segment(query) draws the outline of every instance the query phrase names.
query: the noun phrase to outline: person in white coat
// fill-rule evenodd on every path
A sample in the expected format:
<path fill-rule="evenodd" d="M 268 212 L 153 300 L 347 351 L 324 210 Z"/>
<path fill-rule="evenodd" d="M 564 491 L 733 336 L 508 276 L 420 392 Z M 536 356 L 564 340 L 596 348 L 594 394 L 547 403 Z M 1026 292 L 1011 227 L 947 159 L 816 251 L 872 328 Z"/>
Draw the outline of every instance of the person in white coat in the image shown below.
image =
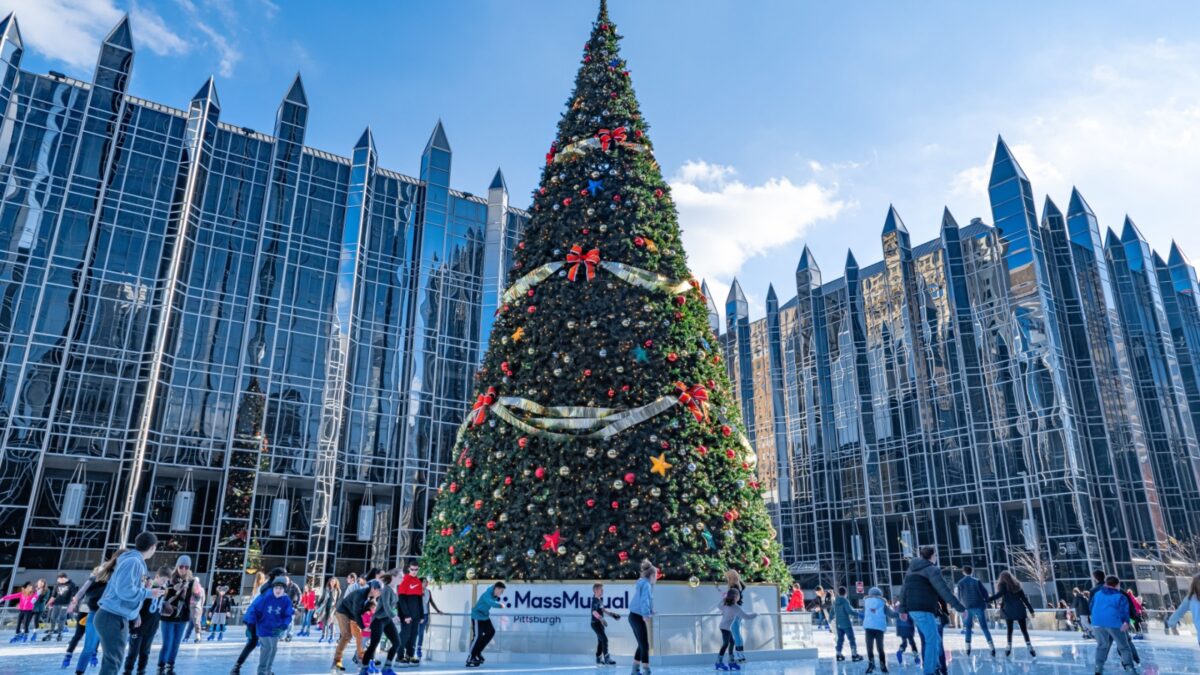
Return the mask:
<path fill-rule="evenodd" d="M 881 673 L 888 673 L 886 652 L 883 645 L 884 635 L 887 629 L 889 616 L 894 618 L 898 616 L 883 597 L 881 589 L 877 587 L 871 587 L 868 592 L 868 596 L 863 600 L 862 618 L 866 640 L 866 647 L 868 662 L 866 673 L 872 673 L 875 669 L 875 653 L 878 652 Z"/>

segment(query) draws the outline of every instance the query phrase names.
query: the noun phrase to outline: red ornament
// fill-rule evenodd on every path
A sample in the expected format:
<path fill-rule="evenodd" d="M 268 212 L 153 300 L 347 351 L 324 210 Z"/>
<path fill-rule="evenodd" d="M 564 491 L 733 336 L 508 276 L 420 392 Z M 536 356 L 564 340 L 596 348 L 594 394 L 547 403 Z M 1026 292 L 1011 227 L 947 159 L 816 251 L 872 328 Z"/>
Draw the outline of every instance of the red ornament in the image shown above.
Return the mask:
<path fill-rule="evenodd" d="M 471 458 L 467 458 L 464 462 L 465 468 L 469 469 L 473 467 L 473 461 Z"/>
<path fill-rule="evenodd" d="M 636 478 L 634 473 L 631 472 L 624 475 L 624 481 L 628 484 L 633 484 Z"/>
<path fill-rule="evenodd" d="M 663 449 L 669 449 L 670 445 L 668 441 L 666 440 L 662 440 L 659 446 Z"/>
<path fill-rule="evenodd" d="M 613 201 L 620 202 L 622 198 L 620 194 L 614 194 L 612 198 Z"/>
<path fill-rule="evenodd" d="M 569 207 L 572 201 L 571 198 L 564 198 L 562 201 L 562 205 L 565 207 Z"/>
<path fill-rule="evenodd" d="M 448 547 L 448 551 L 450 554 L 454 554 L 455 550 L 455 546 L 453 545 L 452 545 Z"/>
<path fill-rule="evenodd" d="M 482 500 L 476 500 L 474 503 L 474 508 L 475 510 L 479 510 L 482 508 L 483 504 Z"/>
<path fill-rule="evenodd" d="M 559 546 L 561 539 L 560 531 L 557 530 L 552 533 L 543 535 L 544 540 L 543 547 L 545 550 L 556 551 Z"/>
<path fill-rule="evenodd" d="M 614 389 L 609 389 L 607 392 L 608 397 L 613 398 L 611 397 L 615 397 L 616 393 Z"/>
<path fill-rule="evenodd" d="M 715 364 L 719 364 L 721 361 L 721 357 L 719 354 L 713 356 L 712 361 Z"/>
<path fill-rule="evenodd" d="M 770 563 L 770 559 L 766 556 L 763 556 L 760 561 L 761 566 L 765 568 L 765 567 L 769 567 Z"/>
<path fill-rule="evenodd" d="M 618 557 L 621 562 L 627 562 L 629 559 L 629 553 L 625 551 L 621 551 L 618 553 Z"/>
<path fill-rule="evenodd" d="M 612 99 L 616 99 L 618 96 L 619 95 L 615 92 L 611 92 L 610 97 Z"/>
<path fill-rule="evenodd" d="M 601 31 L 606 32 L 609 30 L 609 25 L 606 23 L 602 23 L 599 27 Z"/>
<path fill-rule="evenodd" d="M 595 499 L 593 499 L 589 498 L 586 502 L 587 507 L 592 509 L 595 505 Z"/>
<path fill-rule="evenodd" d="M 728 511 L 723 514 L 723 516 L 725 521 L 727 522 L 731 522 L 733 521 L 735 517 L 733 513 Z"/>
<path fill-rule="evenodd" d="M 608 528 L 608 532 L 613 535 L 617 534 L 618 530 L 617 526 L 614 524 L 615 525 L 610 525 Z"/>
<path fill-rule="evenodd" d="M 750 468 L 748 463 L 744 462 L 742 464 L 742 468 L 746 470 L 747 470 Z"/>
<path fill-rule="evenodd" d="M 536 478 L 540 479 L 544 479 L 546 474 L 546 470 L 542 467 L 538 467 L 534 473 Z"/>
<path fill-rule="evenodd" d="M 513 480 L 511 476 L 506 476 L 504 479 L 504 484 L 505 486 L 509 486 L 512 484 Z"/>
<path fill-rule="evenodd" d="M 590 228 L 581 228 L 581 234 L 582 234 L 586 235 L 590 233 Z"/>
<path fill-rule="evenodd" d="M 585 377 L 589 377 L 592 375 L 592 371 L 589 369 L 584 369 L 583 373 Z"/>
<path fill-rule="evenodd" d="M 728 449 L 727 448 L 726 453 L 727 458 L 732 459 L 736 458 L 735 457 L 735 453 L 733 449 Z"/>
<path fill-rule="evenodd" d="M 536 312 L 536 308 L 534 305 L 530 305 L 527 309 L 527 312 L 531 314 Z"/>
<path fill-rule="evenodd" d="M 651 526 L 651 530 L 656 533 L 660 532 L 662 528 L 661 524 L 658 522 L 654 522 Z"/>
<path fill-rule="evenodd" d="M 709 378 L 706 382 L 706 386 L 710 389 L 711 389 L 715 388 L 715 381 Z"/>
<path fill-rule="evenodd" d="M 492 520 L 489 520 L 486 524 L 486 528 L 489 530 L 494 530 L 496 526 L 496 521 Z"/>
<path fill-rule="evenodd" d="M 533 289 L 529 289 L 527 292 L 527 296 L 529 297 L 533 297 L 534 295 L 534 291 Z"/>
<path fill-rule="evenodd" d="M 675 311 L 674 314 L 674 320 L 679 321 L 683 319 L 683 313 L 679 311 Z"/>
<path fill-rule="evenodd" d="M 642 345 L 646 348 L 651 348 L 653 345 L 653 341 L 652 339 L 647 339 Z"/>
<path fill-rule="evenodd" d="M 520 448 L 524 448 L 527 446 L 528 442 L 528 437 L 520 437 L 518 440 L 518 445 Z"/>
<path fill-rule="evenodd" d="M 667 360 L 670 362 L 676 362 L 678 359 L 678 355 L 674 352 L 670 352 L 667 356 Z"/>
<path fill-rule="evenodd" d="M 615 510 L 620 508 L 619 507 L 619 503 L 618 501 L 615 501 L 611 502 L 611 508 Z"/>
<path fill-rule="evenodd" d="M 584 190 L 580 190 L 580 195 L 583 196 L 587 196 L 590 194 L 587 189 L 582 189 Z"/>
<path fill-rule="evenodd" d="M 518 247 L 519 249 L 524 250 L 525 246 L 525 243 L 526 242 L 522 241 L 518 243 Z M 543 187 L 543 191 L 544 193 L 544 189 Z"/>
<path fill-rule="evenodd" d="M 703 456 L 707 454 L 708 450 L 706 446 L 702 445 L 698 445 L 695 449 L 697 453 Z"/>
<path fill-rule="evenodd" d="M 729 425 L 722 425 L 721 430 L 721 434 L 727 437 L 731 435 L 733 430 Z"/>
<path fill-rule="evenodd" d="M 757 480 L 753 480 L 749 482 L 749 484 L 752 488 L 757 489 L 759 488 L 759 484 Z"/>
<path fill-rule="evenodd" d="M 675 304 L 681 306 L 686 303 L 686 297 L 682 295 L 677 295 L 674 299 Z"/>
<path fill-rule="evenodd" d="M 625 384 L 627 385 L 622 385 L 621 390 L 623 392 L 628 392 L 630 389 L 630 385 Z"/>
<path fill-rule="evenodd" d="M 664 196 L 664 192 L 661 188 L 654 190 L 654 194 L 656 198 L 660 198 L 660 199 Z"/>
<path fill-rule="evenodd" d="M 590 63 L 591 59 L 591 56 L 589 55 L 585 55 L 584 60 L 583 58 L 584 63 Z"/>
<path fill-rule="evenodd" d="M 641 138 L 645 135 L 643 131 L 639 129 L 640 130 L 635 130 L 634 134 L 636 138 Z"/>
<path fill-rule="evenodd" d="M 458 488 L 458 487 L 457 483 L 452 482 L 449 487 L 451 493 L 456 493 Z"/>
<path fill-rule="evenodd" d="M 640 247 L 644 246 L 645 242 L 644 238 L 640 236 L 636 236 L 633 238 L 633 242 L 636 246 Z"/>
<path fill-rule="evenodd" d="M 451 564 L 456 566 L 458 561 L 456 557 L 452 556 L 450 559 Z"/>

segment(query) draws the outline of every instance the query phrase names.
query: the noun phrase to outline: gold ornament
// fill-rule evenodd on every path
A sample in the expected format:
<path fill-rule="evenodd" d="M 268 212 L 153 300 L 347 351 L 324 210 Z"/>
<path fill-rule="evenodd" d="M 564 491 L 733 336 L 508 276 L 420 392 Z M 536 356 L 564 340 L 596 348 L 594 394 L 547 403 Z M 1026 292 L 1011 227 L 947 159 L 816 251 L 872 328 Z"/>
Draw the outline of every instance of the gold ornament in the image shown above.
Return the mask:
<path fill-rule="evenodd" d="M 519 342 L 524 336 L 524 331 L 523 327 L 519 327 L 512 333 L 511 337 L 514 342 Z"/>
<path fill-rule="evenodd" d="M 674 466 L 665 460 L 665 453 L 663 453 L 658 456 L 652 456 L 650 459 L 652 463 L 651 473 L 656 473 L 665 478 L 667 471 Z"/>
<path fill-rule="evenodd" d="M 474 579 L 476 576 L 476 572 L 475 568 L 468 568 L 466 571 L 466 579 Z"/>
<path fill-rule="evenodd" d="M 694 588 L 692 589 L 699 587 L 700 583 L 699 577 L 693 576 L 689 577 L 688 582 L 689 587 Z"/>
<path fill-rule="evenodd" d="M 582 565 L 586 562 L 586 558 L 584 554 L 579 553 L 574 556 L 574 561 L 576 565 Z"/>

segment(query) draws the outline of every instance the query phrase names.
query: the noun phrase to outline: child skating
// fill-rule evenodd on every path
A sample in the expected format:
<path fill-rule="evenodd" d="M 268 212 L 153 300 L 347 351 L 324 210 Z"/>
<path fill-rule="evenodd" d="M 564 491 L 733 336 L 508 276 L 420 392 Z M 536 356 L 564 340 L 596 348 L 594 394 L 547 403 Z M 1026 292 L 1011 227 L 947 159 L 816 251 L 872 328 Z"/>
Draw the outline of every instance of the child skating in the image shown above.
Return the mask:
<path fill-rule="evenodd" d="M 273 582 L 271 591 L 252 605 L 248 613 L 252 615 L 246 623 L 252 622 L 257 636 L 260 653 L 257 675 L 272 675 L 272 668 L 279 642 L 291 624 L 295 609 L 287 592 L 288 583 L 284 578 L 276 577 Z"/>
<path fill-rule="evenodd" d="M 228 615 L 237 606 L 236 599 L 228 593 L 228 586 L 222 585 L 218 587 L 209 611 L 209 635 L 207 639 L 221 641 L 226 630 Z"/>
<path fill-rule="evenodd" d="M 906 614 L 897 614 L 896 630 L 897 636 L 900 640 L 900 647 L 896 654 L 898 665 L 904 666 L 904 654 L 908 647 L 912 647 L 914 663 L 919 666 L 921 662 L 921 652 L 915 640 L 916 631 L 914 621 Z M 894 603 L 893 611 L 899 608 L 899 600 Z"/>
<path fill-rule="evenodd" d="M 838 596 L 833 605 L 833 616 L 837 633 L 836 650 L 836 660 L 840 662 L 846 660 L 842 655 L 843 640 L 848 639 L 851 650 L 851 660 L 855 662 L 861 661 L 862 657 L 858 652 L 853 628 L 852 617 L 855 613 L 847 597 L 847 590 L 844 586 L 837 589 Z"/>
<path fill-rule="evenodd" d="M 593 595 L 590 606 L 591 627 L 597 637 L 596 660 L 597 665 L 616 665 L 615 661 L 609 656 L 605 616 L 610 616 L 616 620 L 620 620 L 620 615 L 608 609 L 603 606 L 603 584 L 597 583 L 593 585 Z"/>
<path fill-rule="evenodd" d="M 877 653 L 879 660 L 880 670 L 884 673 L 888 672 L 884 639 L 889 617 L 898 617 L 897 613 L 892 610 L 882 596 L 882 591 L 877 587 L 871 587 L 868 592 L 868 596 L 863 603 L 862 619 L 864 627 L 868 665 L 866 673 L 874 673 Z"/>
<path fill-rule="evenodd" d="M 717 608 L 721 615 L 719 626 L 722 638 L 722 645 L 714 669 L 725 671 L 734 671 L 741 670 L 741 666 L 735 661 L 735 642 L 732 630 L 733 622 L 738 619 L 753 619 L 757 614 L 747 612 L 737 603 L 740 599 L 739 590 L 731 588 L 726 593 L 722 602 Z M 728 664 L 722 662 L 728 652 Z"/>
<path fill-rule="evenodd" d="M 23 642 L 29 639 L 31 629 L 36 630 L 34 623 L 35 611 L 34 607 L 37 600 L 37 596 L 34 591 L 34 584 L 27 582 L 22 587 L 20 591 L 6 595 L 0 598 L 0 602 L 18 601 L 18 618 L 16 626 L 16 632 L 9 643 Z"/>

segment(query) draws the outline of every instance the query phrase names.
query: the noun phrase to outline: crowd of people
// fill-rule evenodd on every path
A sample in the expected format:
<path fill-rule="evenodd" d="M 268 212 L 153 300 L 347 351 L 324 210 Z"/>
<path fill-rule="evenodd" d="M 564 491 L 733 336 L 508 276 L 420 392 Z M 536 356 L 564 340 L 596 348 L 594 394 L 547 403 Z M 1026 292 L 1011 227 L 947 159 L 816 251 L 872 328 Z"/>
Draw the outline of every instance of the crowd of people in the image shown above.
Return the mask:
<path fill-rule="evenodd" d="M 160 636 L 157 675 L 173 675 L 180 645 L 190 638 L 197 643 L 206 628 L 208 641 L 223 641 L 239 598 L 223 585 L 208 599 L 187 554 L 150 574 L 145 563 L 158 549 L 154 534 L 143 531 L 130 549 L 119 550 L 94 570 L 81 587 L 61 573 L 52 588 L 39 579 L 0 599 L 17 602 L 18 616 L 13 642 L 37 640 L 38 626 L 47 625 L 41 641 L 65 639 L 71 616 L 76 621 L 61 665 L 81 675 L 97 664 L 101 675 L 146 674 L 156 636 Z M 360 675 L 394 675 L 394 667 L 419 665 L 430 611 L 440 612 L 415 561 L 404 570 L 371 570 L 364 575 L 347 574 L 345 588 L 337 577 L 330 577 L 320 589 L 297 585 L 282 567 L 259 574 L 241 618 L 246 640 L 230 672 L 238 675 L 257 648 L 257 675 L 271 675 L 279 643 L 297 636 L 306 637 L 316 628 L 319 641 L 332 645 L 332 670 L 344 673 L 345 649 L 353 643 L 351 658 Z M 848 642 L 852 661 L 862 661 L 855 632 L 855 619 L 862 621 L 868 673 L 889 671 L 885 635 L 892 620 L 899 640 L 895 661 L 903 666 L 907 651 L 926 675 L 947 673 L 943 636 L 954 615 L 960 618 L 969 656 L 977 628 L 994 658 L 997 654 L 986 611 L 997 604 L 1006 627 L 1005 656 L 1011 656 L 1014 627 L 1019 629 L 1031 658 L 1037 656 L 1028 628 L 1033 606 L 1013 573 L 1001 572 L 992 593 L 968 565 L 952 589 L 938 566 L 934 547 L 922 547 L 911 564 L 896 598 L 890 603 L 878 587 L 870 588 L 857 609 L 843 586 L 830 593 L 818 586 L 810 605 L 797 585 L 785 599 L 785 611 L 812 611 L 816 627 L 836 631 L 835 658 L 844 662 L 843 648 Z M 1140 659 L 1133 639 L 1146 629 L 1142 602 L 1114 576 L 1096 570 L 1091 589 L 1073 589 L 1071 601 L 1057 604 L 1056 618 L 1096 640 L 1095 672 L 1100 674 L 1114 646 L 1124 669 L 1132 672 Z M 721 638 L 715 669 L 739 671 L 745 660 L 741 624 L 757 616 L 743 608 L 745 585 L 736 569 L 726 571 L 715 606 Z M 654 590 L 659 571 L 650 560 L 643 560 L 628 608 L 628 622 L 636 645 L 631 674 L 650 674 L 649 621 L 654 614 Z M 496 633 L 490 611 L 502 606 L 506 583 L 496 582 L 479 595 L 471 611 L 471 643 L 466 667 L 481 667 L 486 649 Z M 588 619 L 596 637 L 596 665 L 616 665 L 608 650 L 608 619 L 620 620 L 622 616 L 605 605 L 603 583 L 594 584 Z M 1167 631 L 1174 630 L 1187 614 L 1200 619 L 1200 575 L 1196 575 L 1184 600 L 1166 621 Z"/>

